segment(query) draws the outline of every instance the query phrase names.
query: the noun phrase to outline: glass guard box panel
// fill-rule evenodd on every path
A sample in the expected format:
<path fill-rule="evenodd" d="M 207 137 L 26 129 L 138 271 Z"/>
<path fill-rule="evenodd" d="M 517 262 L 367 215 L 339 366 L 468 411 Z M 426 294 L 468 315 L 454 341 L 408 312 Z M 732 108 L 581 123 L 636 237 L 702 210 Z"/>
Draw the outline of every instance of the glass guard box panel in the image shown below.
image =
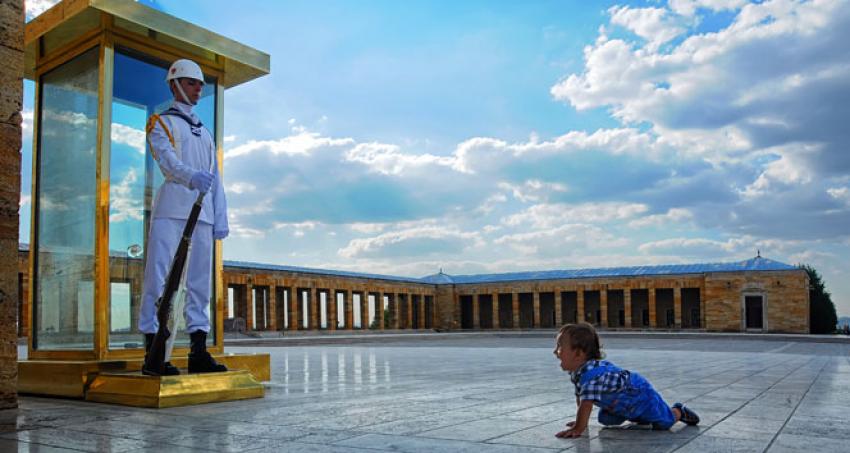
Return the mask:
<path fill-rule="evenodd" d="M 142 301 L 147 234 L 150 226 L 153 203 L 164 178 L 147 144 L 145 127 L 149 117 L 170 107 L 174 99 L 165 80 L 169 63 L 143 56 L 129 49 L 117 48 L 114 57 L 114 73 L 110 143 L 109 245 L 110 261 L 110 286 L 109 349 L 142 348 L 142 336 L 138 327 L 138 318 Z M 216 78 L 207 77 L 202 96 L 194 110 L 204 124 L 215 138 Z M 177 329 L 176 346 L 189 346 L 181 306 L 174 306 L 174 318 Z M 215 294 L 213 281 L 211 305 L 215 306 Z M 211 310 L 211 325 L 215 325 L 215 310 Z M 210 332 L 209 340 L 214 341 L 214 331 Z"/>
<path fill-rule="evenodd" d="M 34 282 L 33 348 L 41 350 L 92 350 L 94 343 L 94 272 L 98 105 L 98 48 L 94 47 L 43 75 L 40 79 L 37 178 Z"/>

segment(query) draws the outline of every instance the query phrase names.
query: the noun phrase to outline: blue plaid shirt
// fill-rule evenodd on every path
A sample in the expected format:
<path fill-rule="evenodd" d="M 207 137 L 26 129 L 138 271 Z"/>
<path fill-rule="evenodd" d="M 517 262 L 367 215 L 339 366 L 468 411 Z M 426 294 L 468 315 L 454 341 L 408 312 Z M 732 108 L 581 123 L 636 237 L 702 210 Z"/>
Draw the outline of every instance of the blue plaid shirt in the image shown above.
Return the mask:
<path fill-rule="evenodd" d="M 575 393 L 580 401 L 589 400 L 594 401 L 598 401 L 602 400 L 602 394 L 622 391 L 626 386 L 628 382 L 628 371 L 624 370 L 617 372 L 606 372 L 587 382 L 581 386 L 581 374 L 601 365 L 610 365 L 610 362 L 597 360 L 589 360 L 577 370 L 570 373 L 571 380 L 575 387 Z"/>

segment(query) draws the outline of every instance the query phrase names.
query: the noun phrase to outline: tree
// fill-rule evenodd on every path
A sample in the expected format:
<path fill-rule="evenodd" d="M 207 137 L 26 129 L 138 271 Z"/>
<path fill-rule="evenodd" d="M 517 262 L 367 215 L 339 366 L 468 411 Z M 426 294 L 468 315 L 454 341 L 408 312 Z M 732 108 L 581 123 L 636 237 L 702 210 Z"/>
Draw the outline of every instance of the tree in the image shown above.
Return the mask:
<path fill-rule="evenodd" d="M 810 332 L 816 334 L 835 333 L 837 322 L 837 316 L 835 307 L 830 294 L 826 289 L 822 279 L 820 275 L 815 268 L 809 265 L 800 265 L 808 274 L 810 282 L 809 290 L 810 300 Z"/>

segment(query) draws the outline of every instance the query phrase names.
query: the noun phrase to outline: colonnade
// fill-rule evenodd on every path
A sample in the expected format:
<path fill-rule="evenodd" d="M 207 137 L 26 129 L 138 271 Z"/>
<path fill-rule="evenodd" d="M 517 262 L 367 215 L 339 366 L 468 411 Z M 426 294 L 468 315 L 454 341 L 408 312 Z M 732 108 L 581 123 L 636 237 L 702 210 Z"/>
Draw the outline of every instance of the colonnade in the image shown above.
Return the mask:
<path fill-rule="evenodd" d="M 240 282 L 238 278 L 226 278 L 225 329 L 253 331 L 342 330 L 365 329 L 383 330 L 388 329 L 428 329 L 434 327 L 436 314 L 434 296 L 430 285 L 418 285 L 390 287 L 345 284 L 344 279 L 324 280 L 301 279 L 289 280 L 243 279 L 248 281 Z"/>
<path fill-rule="evenodd" d="M 455 318 L 463 329 L 490 329 L 556 327 L 562 324 L 585 321 L 600 327 L 619 328 L 705 328 L 705 309 L 704 290 L 699 286 L 672 285 L 668 287 L 630 288 L 620 288 L 609 285 L 595 285 L 587 287 L 559 287 L 541 289 L 527 288 L 505 288 L 488 290 L 488 288 L 460 287 L 455 294 Z"/>

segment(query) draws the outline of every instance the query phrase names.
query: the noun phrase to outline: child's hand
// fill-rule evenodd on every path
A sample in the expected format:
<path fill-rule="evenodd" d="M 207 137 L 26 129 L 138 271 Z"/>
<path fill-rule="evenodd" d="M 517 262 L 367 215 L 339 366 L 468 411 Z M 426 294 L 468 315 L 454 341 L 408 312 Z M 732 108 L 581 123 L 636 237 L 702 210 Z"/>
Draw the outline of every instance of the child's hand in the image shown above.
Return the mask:
<path fill-rule="evenodd" d="M 570 429 L 562 431 L 556 433 L 556 437 L 561 438 L 574 438 L 581 437 L 586 429 L 586 427 L 576 426 L 575 421 L 571 422 L 568 422 L 567 425 Z"/>

